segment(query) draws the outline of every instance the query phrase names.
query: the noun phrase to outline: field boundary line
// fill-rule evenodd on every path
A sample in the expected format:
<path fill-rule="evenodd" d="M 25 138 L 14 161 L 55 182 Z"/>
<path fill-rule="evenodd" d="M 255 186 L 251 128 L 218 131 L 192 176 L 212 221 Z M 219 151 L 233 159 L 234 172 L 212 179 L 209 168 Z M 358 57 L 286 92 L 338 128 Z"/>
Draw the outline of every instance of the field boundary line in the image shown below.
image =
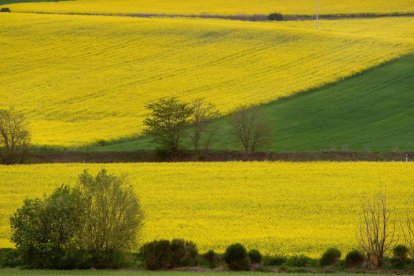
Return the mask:
<path fill-rule="evenodd" d="M 229 20 L 244 21 L 261 22 L 284 21 L 308 21 L 315 20 L 315 15 L 283 15 L 283 20 L 272 20 L 268 19 L 268 15 L 263 14 L 249 15 L 226 15 L 204 14 L 173 14 L 151 13 L 101 13 L 79 12 L 64 12 L 30 11 L 18 11 L 11 13 L 28 14 L 62 15 L 91 16 L 107 16 L 122 17 L 145 18 L 180 18 L 203 19 L 216 19 Z M 369 19 L 393 17 L 414 17 L 414 12 L 410 12 L 406 13 L 390 13 L 378 14 L 374 13 L 342 14 L 331 14 L 319 15 L 319 19 L 326 20 L 365 19 Z"/>

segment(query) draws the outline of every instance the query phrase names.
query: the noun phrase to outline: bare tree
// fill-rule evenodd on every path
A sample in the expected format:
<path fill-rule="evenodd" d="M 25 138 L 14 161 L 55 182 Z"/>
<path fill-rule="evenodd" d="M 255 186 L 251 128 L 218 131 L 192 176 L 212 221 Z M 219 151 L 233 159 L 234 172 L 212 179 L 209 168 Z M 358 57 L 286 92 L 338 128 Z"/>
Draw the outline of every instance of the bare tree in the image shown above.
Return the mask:
<path fill-rule="evenodd" d="M 157 102 L 147 105 L 146 108 L 151 112 L 144 121 L 146 128 L 144 132 L 153 138 L 154 142 L 158 143 L 168 154 L 176 153 L 179 149 L 185 132 L 185 128 L 190 123 L 190 119 L 193 111 L 189 104 L 180 102 L 177 98 L 173 98 L 161 99 Z"/>
<path fill-rule="evenodd" d="M 408 246 L 409 250 L 409 254 L 411 258 L 414 258 L 414 218 L 412 214 L 413 214 L 413 207 L 412 209 L 413 205 L 412 206 L 407 212 L 406 216 L 405 227 L 404 226 L 402 227 L 404 236 L 405 244 Z"/>
<path fill-rule="evenodd" d="M 4 162 L 15 162 L 16 157 L 22 157 L 27 150 L 30 144 L 30 134 L 28 124 L 25 119 L 22 113 L 17 112 L 14 108 L 7 109 L 9 110 L 0 109 L 0 148 L 2 148 L 2 158 Z"/>
<path fill-rule="evenodd" d="M 235 136 L 242 144 L 246 154 L 253 153 L 259 149 L 266 145 L 270 142 L 270 124 L 266 118 L 262 115 L 258 109 L 254 108 L 241 108 L 235 112 L 232 119 L 233 133 Z"/>
<path fill-rule="evenodd" d="M 382 266 L 386 255 L 396 242 L 395 237 L 395 223 L 391 218 L 391 214 L 387 204 L 387 200 L 385 195 L 379 192 L 378 194 L 367 200 L 361 205 L 362 214 L 358 232 L 359 244 L 367 256 L 369 263 L 376 267 Z"/>
<path fill-rule="evenodd" d="M 192 106 L 193 113 L 191 118 L 192 132 L 190 136 L 195 152 L 198 154 L 203 147 L 206 152 L 208 150 L 217 132 L 217 127 L 211 124 L 214 119 L 219 118 L 220 114 L 216 107 L 211 103 L 207 102 L 203 99 L 197 99 L 193 101 Z M 200 144 L 203 143 L 203 145 Z"/>

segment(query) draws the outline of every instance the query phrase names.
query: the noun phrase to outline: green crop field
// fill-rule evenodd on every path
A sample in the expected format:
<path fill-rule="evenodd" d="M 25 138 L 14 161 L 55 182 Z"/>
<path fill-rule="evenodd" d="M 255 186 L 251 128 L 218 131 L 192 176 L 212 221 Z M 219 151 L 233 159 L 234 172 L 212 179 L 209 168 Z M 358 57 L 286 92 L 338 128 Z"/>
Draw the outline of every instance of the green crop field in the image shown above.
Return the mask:
<path fill-rule="evenodd" d="M 294 96 L 259 107 L 264 116 L 272 124 L 272 143 L 262 150 L 281 151 L 311 151 L 334 150 L 373 151 L 407 151 L 414 150 L 414 130 L 412 126 L 414 119 L 414 56 L 410 55 L 351 78 L 308 93 Z M 229 116 L 216 121 L 220 130 L 213 148 L 223 150 L 240 150 L 241 146 L 231 135 L 231 126 Z M 142 149 L 151 149 L 155 147 L 147 137 L 137 139 L 112 143 L 108 145 L 92 147 L 88 150 L 101 151 L 124 151 Z"/>

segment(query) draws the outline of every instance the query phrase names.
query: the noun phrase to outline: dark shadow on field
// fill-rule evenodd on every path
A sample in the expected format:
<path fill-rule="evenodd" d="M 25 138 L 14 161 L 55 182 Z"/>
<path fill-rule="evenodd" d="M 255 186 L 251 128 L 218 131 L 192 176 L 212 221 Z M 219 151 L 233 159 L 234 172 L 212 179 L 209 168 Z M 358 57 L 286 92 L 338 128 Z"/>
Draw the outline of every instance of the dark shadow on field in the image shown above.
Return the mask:
<path fill-rule="evenodd" d="M 12 4 L 21 3 L 27 3 L 44 2 L 57 2 L 70 1 L 74 1 L 72 0 L 0 0 L 0 5 Z"/>

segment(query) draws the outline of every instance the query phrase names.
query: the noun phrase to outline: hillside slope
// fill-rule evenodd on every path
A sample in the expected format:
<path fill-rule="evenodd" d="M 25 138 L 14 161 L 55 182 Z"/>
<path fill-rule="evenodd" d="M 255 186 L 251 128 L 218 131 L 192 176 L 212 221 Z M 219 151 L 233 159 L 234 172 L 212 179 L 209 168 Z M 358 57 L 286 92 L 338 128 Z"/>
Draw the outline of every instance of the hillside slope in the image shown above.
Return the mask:
<path fill-rule="evenodd" d="M 321 21 L 321 31 L 317 32 L 306 22 L 260 23 L 217 20 L 173 19 L 142 19 L 99 16 L 36 15 L 24 14 L 0 14 L 0 64 L 8 64 L 0 68 L 1 97 L 0 107 L 14 106 L 26 114 L 31 123 L 33 142 L 37 144 L 74 146 L 81 145 L 103 139 L 109 140 L 132 135 L 141 131 L 143 117 L 146 113 L 145 105 L 162 97 L 177 96 L 186 100 L 202 97 L 215 103 L 223 113 L 227 113 L 242 105 L 261 104 L 342 79 L 382 63 L 413 51 L 414 18 L 388 18 L 372 20 Z"/>
<path fill-rule="evenodd" d="M 153 1 L 143 0 L 81 0 L 69 1 L 65 0 L 61 1 L 39 0 L 0 0 L 0 3 L 6 4 L 16 11 L 56 12 L 63 13 L 77 12 L 80 13 L 108 13 L 117 14 L 146 13 L 171 14 L 199 14 L 222 15 L 242 15 L 267 14 L 275 12 L 286 14 L 293 14 L 312 15 L 316 13 L 315 0 L 207 0 L 157 0 Z M 319 9 L 321 14 L 375 13 L 380 14 L 403 13 L 414 12 L 414 0 L 366 0 L 362 1 L 352 0 L 319 0 Z M 10 4 L 14 2 L 18 4 Z"/>
<path fill-rule="evenodd" d="M 273 129 L 272 134 L 272 143 L 262 150 L 282 152 L 286 151 L 291 152 L 328 150 L 377 151 L 414 151 L 414 56 L 411 55 L 351 78 L 305 94 L 295 96 L 259 107 L 262 113 L 271 123 Z M 217 123 L 221 130 L 214 148 L 221 150 L 241 150 L 239 143 L 231 136 L 229 118 L 222 118 Z M 95 151 L 118 151 L 155 148 L 148 138 L 141 138 L 136 140 L 124 141 L 106 146 L 90 148 Z"/>

